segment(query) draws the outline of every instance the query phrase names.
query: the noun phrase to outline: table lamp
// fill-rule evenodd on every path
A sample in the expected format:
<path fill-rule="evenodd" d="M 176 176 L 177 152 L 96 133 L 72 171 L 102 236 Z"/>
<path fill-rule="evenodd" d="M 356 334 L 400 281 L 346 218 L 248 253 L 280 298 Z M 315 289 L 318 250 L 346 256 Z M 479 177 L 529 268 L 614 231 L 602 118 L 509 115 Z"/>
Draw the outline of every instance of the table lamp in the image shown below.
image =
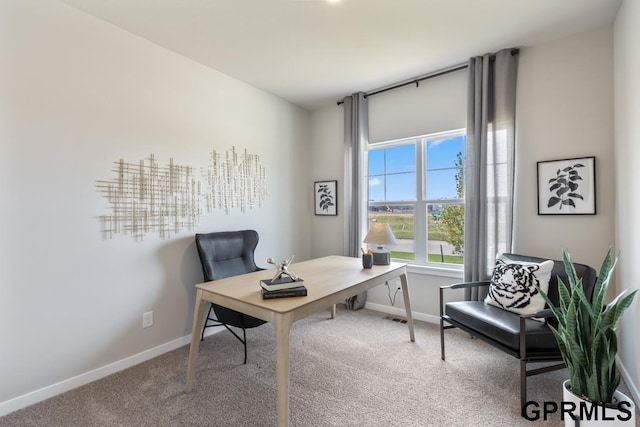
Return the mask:
<path fill-rule="evenodd" d="M 373 265 L 390 265 L 390 252 L 384 249 L 383 245 L 394 245 L 397 243 L 392 231 L 387 223 L 381 222 L 374 222 L 367 234 L 363 242 L 369 244 L 374 244 L 378 246 L 373 253 Z"/>

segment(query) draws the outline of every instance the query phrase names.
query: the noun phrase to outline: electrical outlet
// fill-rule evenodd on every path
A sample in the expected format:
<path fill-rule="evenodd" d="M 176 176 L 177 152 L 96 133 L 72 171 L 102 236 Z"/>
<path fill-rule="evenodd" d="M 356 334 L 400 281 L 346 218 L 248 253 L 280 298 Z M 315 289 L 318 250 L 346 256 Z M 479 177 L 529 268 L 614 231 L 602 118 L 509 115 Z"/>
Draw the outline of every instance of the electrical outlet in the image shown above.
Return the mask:
<path fill-rule="evenodd" d="M 143 328 L 147 328 L 152 326 L 153 324 L 153 311 L 151 311 L 143 313 Z"/>

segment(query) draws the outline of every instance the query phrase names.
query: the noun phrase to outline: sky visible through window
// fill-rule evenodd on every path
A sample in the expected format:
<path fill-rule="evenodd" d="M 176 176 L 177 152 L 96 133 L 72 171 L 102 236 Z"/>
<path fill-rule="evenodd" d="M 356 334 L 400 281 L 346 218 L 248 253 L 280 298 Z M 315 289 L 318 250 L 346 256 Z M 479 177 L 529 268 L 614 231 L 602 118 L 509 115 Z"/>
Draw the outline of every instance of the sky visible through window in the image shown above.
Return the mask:
<path fill-rule="evenodd" d="M 416 177 L 415 144 L 420 144 L 420 140 L 407 140 L 406 144 L 377 149 L 370 149 L 369 154 L 369 201 L 377 202 L 384 201 L 416 201 Z M 464 157 L 465 141 L 464 134 L 436 139 L 428 139 L 426 143 L 425 159 L 427 199 L 453 199 L 458 197 L 455 180 L 457 153 L 462 152 Z"/>

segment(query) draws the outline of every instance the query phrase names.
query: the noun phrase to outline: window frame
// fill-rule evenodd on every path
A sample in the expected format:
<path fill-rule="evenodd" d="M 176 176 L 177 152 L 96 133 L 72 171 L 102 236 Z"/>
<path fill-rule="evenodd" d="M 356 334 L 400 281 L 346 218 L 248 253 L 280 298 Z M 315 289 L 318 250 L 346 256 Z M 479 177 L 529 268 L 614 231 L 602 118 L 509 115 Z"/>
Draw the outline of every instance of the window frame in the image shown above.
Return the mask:
<path fill-rule="evenodd" d="M 410 271 L 417 273 L 459 277 L 463 269 L 463 264 L 454 264 L 428 261 L 428 230 L 427 223 L 428 205 L 435 204 L 465 204 L 465 198 L 447 199 L 427 199 L 427 174 L 425 160 L 427 142 L 435 140 L 459 136 L 466 136 L 466 128 L 457 129 L 386 141 L 370 142 L 367 146 L 367 160 L 370 150 L 391 148 L 395 146 L 407 145 L 413 143 L 415 148 L 415 180 L 416 190 L 414 200 L 386 200 L 378 202 L 369 202 L 369 165 L 367 161 L 365 182 L 367 183 L 366 196 L 367 209 L 364 220 L 368 225 L 370 207 L 378 205 L 414 205 L 414 260 L 400 259 L 393 259 L 394 261 L 405 262 L 411 267 Z M 463 157 L 466 170 L 466 149 Z"/>

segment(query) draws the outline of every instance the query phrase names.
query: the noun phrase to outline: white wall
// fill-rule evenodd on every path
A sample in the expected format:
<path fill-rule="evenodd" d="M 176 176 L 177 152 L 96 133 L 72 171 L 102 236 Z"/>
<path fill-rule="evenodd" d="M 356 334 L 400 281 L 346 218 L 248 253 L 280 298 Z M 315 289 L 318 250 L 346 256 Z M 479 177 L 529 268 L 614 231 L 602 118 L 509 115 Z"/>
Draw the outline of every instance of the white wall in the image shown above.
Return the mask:
<path fill-rule="evenodd" d="M 0 1 L 0 137 L 2 141 L 0 164 L 0 361 L 0 415 L 101 373 L 88 373 L 170 342 L 179 345 L 191 330 L 195 284 L 203 279 L 192 239 L 195 232 L 255 228 L 261 237 L 256 256 L 258 264 L 266 266 L 266 257 L 283 258 L 293 253 L 301 260 L 310 257 L 309 223 L 312 216 L 311 181 L 307 178 L 309 113 L 275 97 L 184 58 L 62 4 L 44 0 Z M 197 229 L 181 231 L 166 241 L 151 233 L 138 243 L 128 236 L 104 240 L 98 216 L 106 213 L 107 202 L 96 189 L 96 180 L 113 177 L 112 162 L 122 158 L 135 163 L 153 153 L 162 164 L 170 159 L 199 168 L 205 166 L 211 149 L 225 151 L 233 147 L 259 155 L 266 169 L 269 194 L 264 206 L 242 213 L 235 209 L 230 216 L 220 211 L 204 217 Z M 142 312 L 154 310 L 154 327 L 142 330 Z"/>
<path fill-rule="evenodd" d="M 559 259 L 562 247 L 570 249 L 575 261 L 598 266 L 608 247 L 614 244 L 613 117 L 613 60 L 612 27 L 605 28 L 541 45 L 521 47 L 517 91 L 517 161 L 515 252 Z M 378 141 L 463 127 L 467 124 L 457 121 L 457 100 L 460 94 L 466 95 L 466 72 L 462 71 L 422 82 L 419 88 L 409 87 L 369 97 L 371 141 Z M 537 216 L 536 162 L 540 161 L 594 155 L 597 163 L 597 216 Z M 456 282 L 459 278 L 412 272 L 409 276 L 412 308 L 420 319 L 434 320 L 438 314 L 438 285 Z M 318 126 L 342 129 L 342 107 L 329 106 L 312 114 L 312 128 Z M 369 291 L 368 301 L 378 309 L 401 313 L 402 302 L 399 296 L 395 303 L 395 308 L 391 308 L 386 288 L 382 286 Z M 334 147 L 343 146 L 342 133 L 325 131 L 322 139 L 311 138 L 313 146 L 322 145 L 324 151 L 342 154 Z M 314 175 L 321 176 L 328 167 L 332 174 L 340 172 L 331 161 L 314 164 Z M 312 241 L 325 235 L 339 235 L 331 226 L 342 227 L 341 220 L 323 227 L 319 235 L 315 229 Z M 405 116 L 405 107 L 410 111 L 424 111 L 422 122 L 416 122 L 414 117 Z M 462 106 L 462 118 L 466 121 L 466 106 Z M 321 254 L 312 250 L 313 257 Z M 442 106 L 434 109 L 430 105 Z"/>
<path fill-rule="evenodd" d="M 515 197 L 516 213 L 515 251 L 536 256 L 560 259 L 563 247 L 570 251 L 574 261 L 588 264 L 598 268 L 608 248 L 614 244 L 614 224 L 615 212 L 613 140 L 613 50 L 612 27 L 602 29 L 541 45 L 520 49 L 517 95 L 517 179 Z M 575 216 L 538 216 L 536 170 L 538 161 L 579 157 L 596 156 L 596 185 L 597 215 Z"/>
<path fill-rule="evenodd" d="M 640 199 L 636 190 L 640 187 L 640 170 L 637 166 L 640 155 L 640 83 L 637 78 L 640 67 L 640 28 L 637 24 L 640 20 L 640 3 L 634 0 L 625 0 L 618 13 L 614 29 L 615 110 L 615 142 L 616 218 L 616 243 L 622 257 L 616 275 L 617 291 L 640 288 L 640 223 Z M 638 362 L 640 351 L 640 296 L 636 296 L 633 304 L 622 319 L 619 336 L 619 357 L 628 377 L 631 381 L 630 387 L 636 402 L 640 402 L 640 366 Z"/>
<path fill-rule="evenodd" d="M 311 160 L 311 167 L 309 171 L 313 181 L 338 180 L 338 195 L 337 216 L 313 216 L 311 223 L 311 254 L 313 258 L 331 255 L 343 255 L 344 221 L 344 159 L 343 139 L 344 137 L 343 108 L 334 104 L 322 109 L 315 110 L 311 114 L 310 156 Z M 310 191 L 314 188 L 309 186 Z"/>

